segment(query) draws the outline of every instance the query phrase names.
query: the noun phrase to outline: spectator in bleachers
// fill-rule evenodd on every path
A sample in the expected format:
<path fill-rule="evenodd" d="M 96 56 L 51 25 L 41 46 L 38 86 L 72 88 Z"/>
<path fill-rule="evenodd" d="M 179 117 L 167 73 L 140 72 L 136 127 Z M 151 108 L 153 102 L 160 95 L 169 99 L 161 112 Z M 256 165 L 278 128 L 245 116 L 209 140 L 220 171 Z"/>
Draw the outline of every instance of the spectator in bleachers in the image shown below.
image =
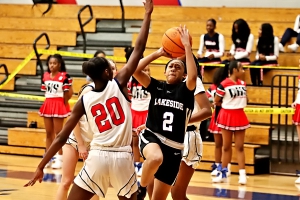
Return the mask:
<path fill-rule="evenodd" d="M 285 46 L 287 42 L 289 42 L 292 37 L 297 37 L 296 43 L 289 45 L 288 44 L 288 49 L 289 49 L 294 52 L 296 52 L 300 44 L 300 16 L 299 14 L 296 18 L 294 26 L 294 29 L 290 28 L 287 28 L 284 33 L 281 39 L 279 46 L 279 50 L 282 52 L 284 52 L 284 46 Z"/>
<path fill-rule="evenodd" d="M 259 38 L 257 41 L 257 49 L 256 54 L 255 61 L 250 64 L 250 65 L 263 66 L 277 66 L 278 64 L 277 60 L 279 55 L 279 41 L 278 37 L 275 37 L 273 33 L 273 29 L 272 25 L 268 23 L 264 23 L 259 30 Z M 263 71 L 259 68 L 250 68 L 251 80 L 253 85 L 255 86 L 257 85 L 262 86 L 262 79 Z M 265 73 L 268 69 L 264 69 Z"/>
<path fill-rule="evenodd" d="M 249 57 L 252 50 L 253 45 L 254 41 L 254 37 L 250 30 L 249 26 L 246 21 L 242 19 L 238 19 L 233 23 L 232 32 L 232 36 L 231 36 L 233 44 L 232 45 L 229 53 L 226 53 L 227 59 L 221 63 L 229 63 L 229 61 L 236 60 L 240 62 L 244 65 L 248 65 L 250 62 Z"/>
<path fill-rule="evenodd" d="M 208 19 L 206 25 L 207 34 L 202 34 L 200 38 L 200 45 L 197 56 L 200 63 L 221 63 L 221 59 L 220 58 L 224 55 L 225 43 L 224 37 L 223 35 L 216 32 L 215 33 L 216 25 L 216 20 L 214 19 Z M 203 58 L 204 46 L 205 48 L 205 53 Z"/>
<path fill-rule="evenodd" d="M 94 53 L 94 57 L 106 57 L 106 53 L 102 50 L 98 50 Z M 90 83 L 93 82 L 91 78 L 88 76 L 86 76 L 87 85 L 88 84 Z"/>

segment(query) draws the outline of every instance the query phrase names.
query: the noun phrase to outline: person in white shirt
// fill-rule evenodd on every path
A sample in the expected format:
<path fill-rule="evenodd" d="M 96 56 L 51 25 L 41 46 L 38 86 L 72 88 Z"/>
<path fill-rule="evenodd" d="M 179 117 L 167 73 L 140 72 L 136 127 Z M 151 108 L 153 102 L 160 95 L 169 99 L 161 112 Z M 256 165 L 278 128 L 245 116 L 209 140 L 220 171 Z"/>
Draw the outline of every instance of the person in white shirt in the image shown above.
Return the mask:
<path fill-rule="evenodd" d="M 272 25 L 268 23 L 264 23 L 259 30 L 259 38 L 257 41 L 257 45 L 256 60 L 249 65 L 265 66 L 263 65 L 273 66 L 277 66 L 278 64 L 277 60 L 279 55 L 279 39 L 273 35 L 273 29 Z M 250 68 L 250 71 L 252 83 L 255 87 L 257 85 L 262 86 L 262 78 L 263 72 L 261 69 L 257 68 Z M 268 69 L 264 69 L 265 72 Z"/>
<path fill-rule="evenodd" d="M 198 57 L 198 61 L 204 63 L 220 63 L 221 59 L 220 58 L 224 55 L 225 43 L 224 37 L 223 35 L 216 32 L 215 33 L 216 25 L 216 20 L 214 19 L 208 19 L 206 25 L 207 34 L 202 34 L 200 38 L 200 44 L 197 57 Z M 205 48 L 205 53 L 204 50 L 204 46 Z M 204 57 L 203 55 L 204 52 Z"/>
<path fill-rule="evenodd" d="M 253 45 L 254 41 L 254 37 L 246 21 L 242 19 L 237 19 L 233 24 L 232 30 L 232 34 L 231 38 L 233 43 L 231 47 L 230 52 L 226 53 L 227 60 L 226 60 L 221 63 L 225 64 L 228 63 L 233 60 L 240 61 L 243 65 L 247 65 L 251 63 L 250 62 L 249 57 L 252 50 Z"/>
<path fill-rule="evenodd" d="M 300 16 L 299 14 L 296 18 L 294 26 L 294 29 L 290 28 L 287 28 L 284 33 L 279 44 L 279 49 L 281 52 L 285 52 L 284 47 L 285 46 L 287 42 L 289 42 L 292 37 L 297 37 L 296 43 L 289 45 L 288 44 L 288 49 L 289 49 L 294 52 L 296 52 L 300 44 Z"/>

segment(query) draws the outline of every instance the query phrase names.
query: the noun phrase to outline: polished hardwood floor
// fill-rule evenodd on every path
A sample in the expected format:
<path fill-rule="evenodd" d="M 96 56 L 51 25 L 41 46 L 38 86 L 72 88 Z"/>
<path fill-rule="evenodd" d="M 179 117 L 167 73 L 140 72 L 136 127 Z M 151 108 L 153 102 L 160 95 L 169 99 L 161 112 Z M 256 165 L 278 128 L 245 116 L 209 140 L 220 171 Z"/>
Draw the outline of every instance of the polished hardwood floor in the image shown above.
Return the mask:
<path fill-rule="evenodd" d="M 300 200 L 300 191 L 294 183 L 297 177 L 288 176 L 266 175 L 261 175 L 249 176 L 247 186 L 238 186 L 238 175 L 232 175 L 229 179 L 227 183 L 217 184 L 212 184 L 210 174 L 206 172 L 196 172 L 194 175 L 188 189 L 188 198 L 191 200 L 197 200 L 234 199 L 257 200 Z M 0 200 L 27 200 L 31 199 L 36 200 L 50 200 L 54 199 L 61 175 L 60 170 L 53 170 L 49 169 L 45 170 L 45 181 L 32 187 L 24 188 L 23 186 L 32 176 L 35 169 L 41 158 L 20 156 L 8 155 L 0 154 Z M 113 188 L 109 188 L 108 193 L 105 200 L 116 200 L 116 193 Z M 77 166 L 76 173 L 80 170 L 83 162 L 79 162 Z M 169 195 L 168 200 L 173 199 Z"/>

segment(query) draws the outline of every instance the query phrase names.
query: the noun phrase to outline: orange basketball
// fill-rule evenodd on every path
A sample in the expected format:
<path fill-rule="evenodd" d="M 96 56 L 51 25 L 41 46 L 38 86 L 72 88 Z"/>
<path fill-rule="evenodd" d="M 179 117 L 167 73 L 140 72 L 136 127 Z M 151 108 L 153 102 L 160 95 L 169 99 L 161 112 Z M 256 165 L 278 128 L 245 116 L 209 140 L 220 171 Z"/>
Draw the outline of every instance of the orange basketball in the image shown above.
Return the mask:
<path fill-rule="evenodd" d="M 162 45 L 165 51 L 171 55 L 173 59 L 174 58 L 175 58 L 183 56 L 185 53 L 185 49 L 182 43 L 180 38 L 180 34 L 177 30 L 177 27 L 173 27 L 173 28 L 168 29 L 164 34 L 162 38 Z M 190 35 L 190 43 L 192 46 L 192 38 Z"/>

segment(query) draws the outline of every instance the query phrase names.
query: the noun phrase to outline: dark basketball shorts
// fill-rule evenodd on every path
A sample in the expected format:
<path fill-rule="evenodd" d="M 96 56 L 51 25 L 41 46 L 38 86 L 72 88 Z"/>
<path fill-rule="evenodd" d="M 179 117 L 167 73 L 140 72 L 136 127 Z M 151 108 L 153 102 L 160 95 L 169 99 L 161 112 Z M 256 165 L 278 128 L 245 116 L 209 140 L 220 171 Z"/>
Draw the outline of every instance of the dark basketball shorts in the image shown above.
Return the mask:
<path fill-rule="evenodd" d="M 181 161 L 182 157 L 182 150 L 176 149 L 168 146 L 162 143 L 158 137 L 149 131 L 145 130 L 139 134 L 139 146 L 140 152 L 143 158 L 146 160 L 145 156 L 143 154 L 143 150 L 147 144 L 151 143 L 155 143 L 159 145 L 163 154 L 163 161 L 162 163 L 155 174 L 155 178 L 169 185 L 173 185 L 175 183 L 177 175 L 179 171 Z"/>

